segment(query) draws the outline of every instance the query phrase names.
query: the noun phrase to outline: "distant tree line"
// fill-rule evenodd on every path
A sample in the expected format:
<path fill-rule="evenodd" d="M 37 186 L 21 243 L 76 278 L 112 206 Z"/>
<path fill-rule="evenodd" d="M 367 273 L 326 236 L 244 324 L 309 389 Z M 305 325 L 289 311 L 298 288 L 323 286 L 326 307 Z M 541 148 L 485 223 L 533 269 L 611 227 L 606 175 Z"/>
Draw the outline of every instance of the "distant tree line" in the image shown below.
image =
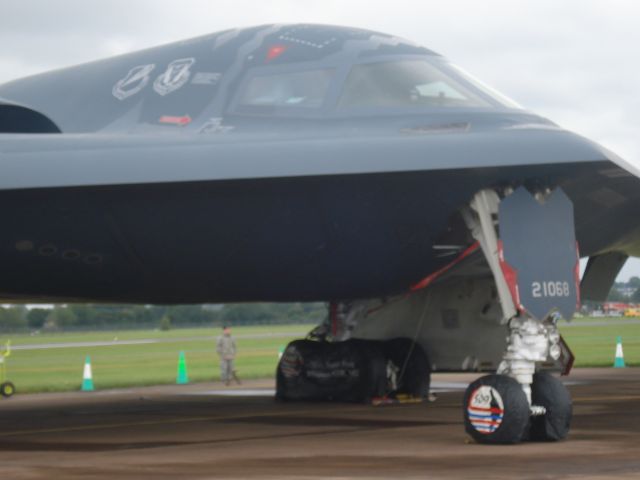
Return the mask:
<path fill-rule="evenodd" d="M 0 305 L 0 332 L 39 331 L 98 330 L 148 328 L 168 329 L 192 326 L 206 326 L 219 327 L 226 324 L 234 326 L 304 323 L 320 324 L 326 315 L 326 306 L 321 303 L 247 303 L 243 304 L 163 306 L 155 305 L 106 305 L 84 304 L 57 305 L 52 308 L 28 307 L 21 305 Z M 612 288 L 607 301 L 640 303 L 640 277 L 634 276 L 627 282 L 616 282 Z"/>
<path fill-rule="evenodd" d="M 321 322 L 326 314 L 326 309 L 323 303 L 252 303 L 246 304 L 162 306 L 138 305 L 97 305 L 87 304 L 57 305 L 52 308 L 28 308 L 23 305 L 8 305 L 0 306 L 0 332 L 31 331 L 98 330 L 133 328 L 159 328 L 164 330 L 190 326 L 255 325 L 276 324 L 309 323 L 316 324 Z"/>
<path fill-rule="evenodd" d="M 613 302 L 625 302 L 640 303 L 640 277 L 633 276 L 626 282 L 615 282 L 609 293 L 607 300 Z"/>

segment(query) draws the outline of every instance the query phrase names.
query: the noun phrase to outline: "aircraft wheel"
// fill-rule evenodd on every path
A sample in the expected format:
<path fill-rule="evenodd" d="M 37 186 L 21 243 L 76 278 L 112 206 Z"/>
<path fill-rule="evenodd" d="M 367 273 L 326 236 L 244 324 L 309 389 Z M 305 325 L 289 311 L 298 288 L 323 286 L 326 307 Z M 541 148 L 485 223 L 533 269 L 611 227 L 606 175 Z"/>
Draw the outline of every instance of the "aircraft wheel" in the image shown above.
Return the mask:
<path fill-rule="evenodd" d="M 570 425 L 572 416 L 572 402 L 570 394 L 568 390 L 561 381 L 550 374 L 546 372 L 538 372 L 533 376 L 532 391 L 532 404 L 545 407 L 546 411 L 544 415 L 536 416 L 532 417 L 529 435 L 530 440 L 537 441 L 557 441 L 566 438 L 570 429 Z"/>
<path fill-rule="evenodd" d="M 276 401 L 298 400 L 327 400 L 368 403 L 372 398 L 384 395 L 387 387 L 385 357 L 378 342 L 352 339 L 342 342 L 331 343 L 307 340 L 295 340 L 287 346 L 278 365 L 276 375 Z"/>
<path fill-rule="evenodd" d="M 398 386 L 397 393 L 407 394 L 415 397 L 428 398 L 430 384 L 431 366 L 427 355 L 421 346 L 408 338 L 396 338 L 385 342 L 384 347 L 386 357 L 397 367 L 401 376 L 398 380 Z"/>
<path fill-rule="evenodd" d="M 275 394 L 274 398 L 276 402 L 286 402 L 287 400 L 284 390 L 285 388 L 283 375 L 280 369 L 280 364 L 278 364 L 276 371 L 276 387 Z"/>
<path fill-rule="evenodd" d="M 12 382 L 6 382 L 0 384 L 0 394 L 5 397 L 11 397 L 15 392 L 15 387 Z"/>
<path fill-rule="evenodd" d="M 514 379 L 505 375 L 488 375 L 480 378 L 469 385 L 464 396 L 464 420 L 466 432 L 479 443 L 490 444 L 511 444 L 520 442 L 524 437 L 529 425 L 530 413 L 530 407 L 526 396 L 520 384 Z"/>
<path fill-rule="evenodd" d="M 341 343 L 348 350 L 342 354 L 342 358 L 348 359 L 351 355 L 356 360 L 355 364 L 359 366 L 357 375 L 358 379 L 354 381 L 353 386 L 350 391 L 342 394 L 337 399 L 353 402 L 362 403 L 370 403 L 374 397 L 379 397 L 385 394 L 387 389 L 386 372 L 386 364 L 384 355 L 379 342 L 366 340 L 352 339 Z"/>
<path fill-rule="evenodd" d="M 275 397 L 276 401 L 283 402 L 290 400 L 300 400 L 305 398 L 310 395 L 309 386 L 305 381 L 304 374 L 304 357 L 316 352 L 322 345 L 318 342 L 314 342 L 307 340 L 295 340 L 288 344 L 277 366 L 276 373 L 276 392 Z"/>

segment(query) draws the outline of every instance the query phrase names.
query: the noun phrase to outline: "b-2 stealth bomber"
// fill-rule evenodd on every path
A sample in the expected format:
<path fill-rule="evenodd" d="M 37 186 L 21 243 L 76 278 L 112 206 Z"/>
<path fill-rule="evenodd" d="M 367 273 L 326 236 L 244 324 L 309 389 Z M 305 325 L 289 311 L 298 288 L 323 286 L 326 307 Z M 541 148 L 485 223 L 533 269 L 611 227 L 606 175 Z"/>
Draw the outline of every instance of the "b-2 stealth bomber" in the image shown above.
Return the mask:
<path fill-rule="evenodd" d="M 277 372 L 279 399 L 319 398 L 353 400 L 428 395 L 430 371 L 492 371 L 469 386 L 463 406 L 466 430 L 483 443 L 512 443 L 527 439 L 561 439 L 569 430 L 572 403 L 564 386 L 548 371 L 569 370 L 573 356 L 556 329 L 559 317 L 569 321 L 583 299 L 602 300 L 628 256 L 640 256 L 640 172 L 611 152 L 515 104 L 432 51 L 394 36 L 351 28 L 311 25 L 269 25 L 223 32 L 17 80 L 0 87 L 0 296 L 4 302 L 119 302 L 158 303 L 327 301 L 327 321 L 312 332 L 311 339 L 293 342 L 284 353 Z M 578 258 L 590 258 L 580 283 Z"/>

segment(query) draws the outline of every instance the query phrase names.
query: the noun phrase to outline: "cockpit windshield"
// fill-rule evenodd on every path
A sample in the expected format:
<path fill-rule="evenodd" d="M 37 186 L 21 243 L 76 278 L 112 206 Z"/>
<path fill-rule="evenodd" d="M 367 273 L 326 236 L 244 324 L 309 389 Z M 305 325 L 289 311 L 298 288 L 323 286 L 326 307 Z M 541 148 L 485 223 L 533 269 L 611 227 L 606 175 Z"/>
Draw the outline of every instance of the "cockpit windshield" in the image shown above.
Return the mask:
<path fill-rule="evenodd" d="M 333 75 L 333 69 L 320 69 L 295 72 L 290 72 L 271 74 L 265 74 L 253 77 L 249 82 L 240 100 L 240 106 L 247 107 L 293 107 L 318 108 L 322 106 Z"/>
<path fill-rule="evenodd" d="M 399 61 L 378 62 L 355 65 L 349 74 L 341 97 L 338 104 L 339 108 L 366 107 L 492 107 L 491 103 L 480 95 L 453 78 L 434 65 L 424 60 L 403 60 Z"/>
<path fill-rule="evenodd" d="M 235 108 L 244 113 L 271 114 L 289 114 L 293 112 L 310 112 L 334 105 L 340 111 L 362 108 L 494 108 L 499 107 L 516 108 L 520 107 L 445 61 L 417 58 L 405 59 L 378 61 L 356 64 L 343 74 L 347 77 L 342 88 L 331 88 L 332 83 L 344 78 L 338 67 L 331 67 L 301 70 L 257 72 L 246 80 L 240 92 Z"/>

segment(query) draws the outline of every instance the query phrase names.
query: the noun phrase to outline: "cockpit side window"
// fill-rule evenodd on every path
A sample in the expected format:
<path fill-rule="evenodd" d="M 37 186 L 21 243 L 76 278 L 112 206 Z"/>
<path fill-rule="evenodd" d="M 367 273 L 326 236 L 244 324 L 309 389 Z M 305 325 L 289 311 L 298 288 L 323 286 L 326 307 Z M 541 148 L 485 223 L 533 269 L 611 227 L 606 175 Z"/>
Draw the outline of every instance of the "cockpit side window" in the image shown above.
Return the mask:
<path fill-rule="evenodd" d="M 424 60 L 404 60 L 361 64 L 354 66 L 348 76 L 338 106 L 342 109 L 356 107 L 492 107 L 490 103 L 433 65 Z"/>
<path fill-rule="evenodd" d="M 282 107 L 317 108 L 322 107 L 334 73 L 334 69 L 319 69 L 313 70 L 257 75 L 249 80 L 238 104 L 241 107 Z"/>

